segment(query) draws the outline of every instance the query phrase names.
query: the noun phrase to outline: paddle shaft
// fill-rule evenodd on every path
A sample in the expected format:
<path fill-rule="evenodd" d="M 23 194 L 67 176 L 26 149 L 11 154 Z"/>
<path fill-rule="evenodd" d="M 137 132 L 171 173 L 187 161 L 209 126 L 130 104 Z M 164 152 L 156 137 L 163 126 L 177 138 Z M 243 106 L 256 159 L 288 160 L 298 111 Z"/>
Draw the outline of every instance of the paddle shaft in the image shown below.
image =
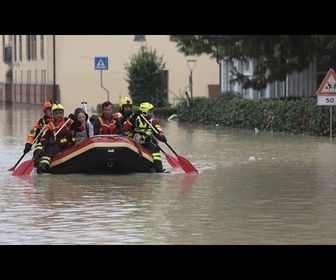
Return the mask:
<path fill-rule="evenodd" d="M 8 169 L 8 171 L 12 171 L 15 170 L 16 166 L 20 163 L 23 158 L 27 153 L 23 153 L 23 154 L 17 162 L 12 168 Z"/>
<path fill-rule="evenodd" d="M 53 140 L 64 127 L 70 120 L 72 118 L 68 118 L 66 121 L 57 131 L 49 141 Z M 37 156 L 37 154 L 34 158 L 33 156 L 33 159 Z M 40 154 L 42 151 L 41 149 Z"/>
<path fill-rule="evenodd" d="M 88 113 L 86 104 L 88 103 L 86 102 L 82 102 L 82 104 L 84 108 L 85 113 Z"/>
<path fill-rule="evenodd" d="M 156 134 L 160 134 L 158 132 L 152 124 L 141 114 L 139 115 L 141 116 L 143 120 L 145 120 L 147 124 L 151 127 Z M 165 143 L 173 152 L 177 157 L 178 155 L 166 141 Z M 162 150 L 161 147 L 160 149 Z"/>
<path fill-rule="evenodd" d="M 198 173 L 198 170 L 192 165 L 190 161 L 183 157 L 177 154 L 171 146 L 166 142 L 165 143 L 177 157 L 178 161 L 179 164 L 186 173 Z M 156 134 L 158 134 L 158 132 L 148 120 L 141 114 L 140 115 L 144 121 L 145 120 L 147 124 L 151 127 Z"/>
<path fill-rule="evenodd" d="M 179 168 L 181 167 L 179 163 L 175 158 L 168 154 L 157 144 L 155 144 L 165 156 L 169 164 L 174 168 Z"/>
<path fill-rule="evenodd" d="M 16 166 L 20 163 L 23 158 L 28 152 L 27 153 L 23 153 L 23 154 L 17 162 L 12 168 L 8 169 L 8 171 L 12 171 L 15 170 Z M 33 146 L 37 141 L 39 137 L 42 133 L 45 127 L 45 126 L 44 124 L 40 131 L 38 135 L 37 135 L 32 143 Z"/>
<path fill-rule="evenodd" d="M 49 141 L 53 140 L 63 128 L 70 120 L 70 119 L 69 117 L 66 121 L 57 131 Z M 36 157 L 35 155 L 34 159 Z"/>
<path fill-rule="evenodd" d="M 49 141 L 53 140 L 63 128 L 69 121 L 70 119 L 69 117 L 66 121 L 57 131 Z M 41 150 L 37 155 L 33 157 L 33 159 L 43 151 Z"/>
<path fill-rule="evenodd" d="M 26 175 L 30 174 L 34 166 L 34 161 L 37 156 L 43 151 L 41 150 L 40 152 L 31 159 L 21 164 L 12 174 L 13 175 Z M 57 135 L 70 120 L 70 118 L 68 118 L 66 122 L 60 127 L 50 140 L 57 136 Z"/>
<path fill-rule="evenodd" d="M 160 150 L 165 155 L 167 160 L 169 163 L 173 168 L 177 168 L 181 167 L 180 163 L 174 158 L 168 154 L 156 143 L 157 146 Z M 140 115 L 152 129 L 156 134 L 160 134 L 158 132 L 152 124 L 141 114 Z M 174 151 L 173 152 L 178 156 Z"/>
<path fill-rule="evenodd" d="M 179 156 L 170 145 L 166 142 L 165 144 L 166 144 L 177 157 L 179 157 Z"/>
<path fill-rule="evenodd" d="M 57 136 L 58 134 L 70 120 L 72 118 L 68 118 L 66 121 L 58 130 L 53 136 L 50 140 L 51 140 Z"/>
<path fill-rule="evenodd" d="M 146 117 L 142 115 L 144 114 L 140 114 L 140 116 L 141 116 L 144 121 L 145 119 L 145 121 L 153 130 L 156 134 L 159 134 L 157 130 L 156 130 L 154 126 L 153 128 L 153 125 L 145 118 Z"/>

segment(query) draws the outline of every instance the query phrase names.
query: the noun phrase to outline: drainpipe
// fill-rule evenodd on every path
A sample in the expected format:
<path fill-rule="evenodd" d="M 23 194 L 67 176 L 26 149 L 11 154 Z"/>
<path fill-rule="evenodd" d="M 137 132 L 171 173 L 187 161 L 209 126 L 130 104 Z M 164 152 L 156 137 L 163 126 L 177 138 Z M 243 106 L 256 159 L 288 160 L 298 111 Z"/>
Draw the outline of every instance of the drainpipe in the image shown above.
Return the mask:
<path fill-rule="evenodd" d="M 222 74 L 221 71 L 222 73 L 221 69 L 222 71 L 221 67 L 222 69 L 221 64 L 221 60 L 220 62 L 217 58 L 217 62 L 219 65 L 219 94 L 223 93 L 222 92 L 221 85 L 221 78 Z"/>
<path fill-rule="evenodd" d="M 56 101 L 60 102 L 60 100 L 57 100 L 57 96 L 56 79 L 56 58 L 55 41 L 55 35 L 53 35 L 53 93 L 52 97 L 53 95 L 53 99 L 54 103 Z"/>
<path fill-rule="evenodd" d="M 219 46 L 217 46 L 216 62 L 219 64 L 219 94 L 221 94 L 222 93 L 221 84 L 222 73 L 221 60 L 219 60 Z"/>

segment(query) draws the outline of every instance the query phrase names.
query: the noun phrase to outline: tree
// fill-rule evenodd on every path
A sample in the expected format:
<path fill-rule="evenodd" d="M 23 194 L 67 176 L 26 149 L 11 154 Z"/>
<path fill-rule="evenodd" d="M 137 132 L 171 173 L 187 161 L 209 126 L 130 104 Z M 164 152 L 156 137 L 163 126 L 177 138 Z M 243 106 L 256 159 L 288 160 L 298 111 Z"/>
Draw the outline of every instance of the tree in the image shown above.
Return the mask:
<path fill-rule="evenodd" d="M 148 47 L 145 45 L 140 47 L 138 53 L 130 55 L 130 62 L 125 64 L 124 66 L 127 71 L 127 78 L 125 79 L 128 83 L 129 94 L 134 104 L 139 104 L 143 102 L 150 102 L 156 107 L 164 107 L 167 102 L 164 98 L 164 94 L 162 91 L 162 85 L 165 81 L 165 77 L 163 72 L 165 69 L 165 62 L 163 62 L 163 56 L 158 56 L 156 50 Z"/>
<path fill-rule="evenodd" d="M 336 45 L 336 36 L 332 35 L 232 35 L 176 35 L 178 50 L 186 55 L 196 55 L 207 54 L 217 59 L 217 63 L 222 59 L 256 60 L 257 65 L 252 76 L 247 76 L 239 72 L 235 69 L 232 74 L 236 76 L 235 81 L 242 83 L 243 88 L 252 88 L 258 90 L 266 88 L 268 83 L 285 80 L 287 74 L 301 71 L 308 67 L 310 62 L 317 58 L 321 60 L 328 59 L 331 55 L 335 53 Z"/>

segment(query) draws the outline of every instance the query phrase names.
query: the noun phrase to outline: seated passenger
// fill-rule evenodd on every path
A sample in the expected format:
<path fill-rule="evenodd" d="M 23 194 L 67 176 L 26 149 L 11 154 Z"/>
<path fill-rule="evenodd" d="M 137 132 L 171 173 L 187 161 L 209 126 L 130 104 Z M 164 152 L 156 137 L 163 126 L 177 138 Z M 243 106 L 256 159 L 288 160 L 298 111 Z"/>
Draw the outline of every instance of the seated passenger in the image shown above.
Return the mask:
<path fill-rule="evenodd" d="M 94 135 L 105 134 L 123 134 L 123 128 L 121 123 L 117 115 L 113 114 L 113 110 L 111 101 L 107 101 L 102 104 L 102 115 L 98 116 L 94 123 Z"/>
<path fill-rule="evenodd" d="M 93 126 L 92 124 L 88 122 L 88 115 L 83 109 L 79 108 L 77 108 L 74 112 L 75 115 L 77 119 L 83 123 L 85 127 L 83 131 L 79 132 L 78 131 L 74 131 L 74 135 L 76 142 L 76 144 L 79 144 L 84 140 L 94 135 L 93 130 Z"/>

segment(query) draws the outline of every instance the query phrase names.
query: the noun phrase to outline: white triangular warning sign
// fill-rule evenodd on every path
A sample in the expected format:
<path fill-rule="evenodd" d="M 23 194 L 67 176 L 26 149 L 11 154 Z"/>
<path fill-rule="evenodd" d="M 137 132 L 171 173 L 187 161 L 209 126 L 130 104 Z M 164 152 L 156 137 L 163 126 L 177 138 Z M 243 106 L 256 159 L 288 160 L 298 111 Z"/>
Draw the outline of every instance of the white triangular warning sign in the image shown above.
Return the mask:
<path fill-rule="evenodd" d="M 106 68 L 106 67 L 103 61 L 101 60 L 103 59 L 100 59 L 97 64 L 96 67 L 97 68 Z"/>
<path fill-rule="evenodd" d="M 336 95 L 336 74 L 332 68 L 328 71 L 328 73 L 327 74 L 316 93 L 318 95 Z"/>

